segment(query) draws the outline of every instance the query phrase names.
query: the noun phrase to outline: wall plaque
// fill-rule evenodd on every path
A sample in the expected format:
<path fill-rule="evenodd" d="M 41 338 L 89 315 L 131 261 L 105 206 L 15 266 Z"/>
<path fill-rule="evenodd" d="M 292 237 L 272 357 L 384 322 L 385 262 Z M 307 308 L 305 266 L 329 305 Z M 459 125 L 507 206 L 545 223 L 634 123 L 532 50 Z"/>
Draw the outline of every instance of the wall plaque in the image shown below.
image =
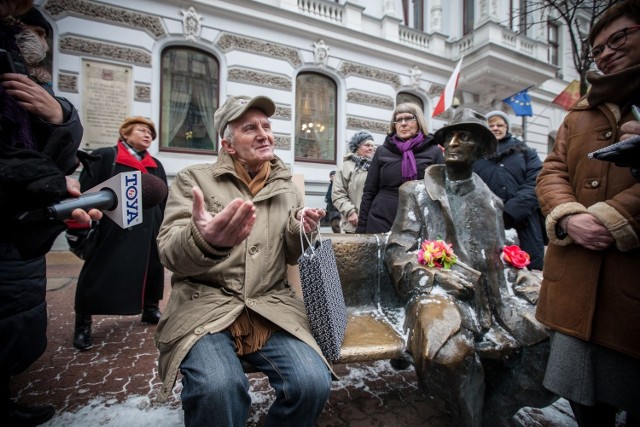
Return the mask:
<path fill-rule="evenodd" d="M 82 148 L 90 150 L 116 145 L 119 135 L 118 130 L 125 117 L 131 116 L 133 95 L 132 74 L 132 67 L 117 65 L 94 61 L 83 60 L 82 92 L 81 118 L 84 129 Z"/>

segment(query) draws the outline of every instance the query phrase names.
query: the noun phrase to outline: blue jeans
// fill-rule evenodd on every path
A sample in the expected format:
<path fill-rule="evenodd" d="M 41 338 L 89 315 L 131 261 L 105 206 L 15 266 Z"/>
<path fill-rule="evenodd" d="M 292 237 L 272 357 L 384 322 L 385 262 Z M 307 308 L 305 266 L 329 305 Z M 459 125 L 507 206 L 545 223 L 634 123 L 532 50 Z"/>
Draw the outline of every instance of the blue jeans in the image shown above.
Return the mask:
<path fill-rule="evenodd" d="M 184 413 L 185 426 L 224 426 L 245 427 L 251 403 L 248 379 L 242 368 L 240 359 L 235 352 L 232 338 L 228 331 L 203 336 L 191 349 L 181 364 L 183 390 L 181 396 Z M 275 389 L 276 398 L 267 415 L 265 427 L 313 426 L 321 413 L 330 393 L 331 381 L 330 371 L 319 355 L 308 345 L 284 331 L 278 331 L 272 335 L 262 349 L 242 357 L 268 376 L 271 386 Z"/>

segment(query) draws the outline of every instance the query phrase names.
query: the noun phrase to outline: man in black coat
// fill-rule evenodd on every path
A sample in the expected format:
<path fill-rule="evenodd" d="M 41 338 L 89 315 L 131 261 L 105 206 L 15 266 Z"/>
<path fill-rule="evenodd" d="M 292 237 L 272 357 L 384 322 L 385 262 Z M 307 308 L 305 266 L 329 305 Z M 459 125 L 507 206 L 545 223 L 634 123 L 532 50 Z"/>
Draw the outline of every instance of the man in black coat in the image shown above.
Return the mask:
<path fill-rule="evenodd" d="M 32 0 L 10 0 L 1 3 L 0 18 L 6 18 L 0 26 L 0 43 L 5 55 L 0 74 L 0 293 L 0 419 L 4 425 L 35 426 L 53 417 L 54 408 L 49 405 L 27 407 L 10 400 L 10 378 L 26 370 L 44 351 L 47 343 L 46 276 L 45 255 L 58 234 L 66 228 L 62 221 L 46 220 L 26 224 L 17 219 L 21 213 L 37 210 L 68 197 L 80 195 L 80 183 L 65 176 L 74 172 L 78 162 L 76 156 L 83 132 L 78 114 L 72 104 L 61 98 L 55 98 L 34 73 L 42 77 L 41 68 L 34 70 L 32 60 L 46 56 L 47 47 L 45 35 L 52 30 L 39 11 L 31 8 Z M 90 216 L 81 209 L 73 212 L 74 220 L 89 221 Z M 13 51 L 14 69 L 9 68 L 7 55 Z M 90 212 L 92 219 L 100 219 L 101 213 L 95 209 Z M 17 20 L 11 16 L 22 17 L 27 12 L 25 21 Z"/>
<path fill-rule="evenodd" d="M 542 270 L 544 254 L 544 230 L 541 225 L 541 216 L 539 210 L 539 204 L 535 191 L 536 179 L 542 167 L 542 163 L 536 152 L 509 132 L 509 118 L 504 112 L 498 110 L 490 112 L 486 115 L 490 129 L 499 142 L 497 152 L 476 161 L 474 165 L 474 172 L 479 175 L 494 193 L 504 201 L 504 211 L 503 216 L 505 229 L 516 229 L 521 248 L 530 255 L 531 262 L 527 268 L 531 269 Z"/>

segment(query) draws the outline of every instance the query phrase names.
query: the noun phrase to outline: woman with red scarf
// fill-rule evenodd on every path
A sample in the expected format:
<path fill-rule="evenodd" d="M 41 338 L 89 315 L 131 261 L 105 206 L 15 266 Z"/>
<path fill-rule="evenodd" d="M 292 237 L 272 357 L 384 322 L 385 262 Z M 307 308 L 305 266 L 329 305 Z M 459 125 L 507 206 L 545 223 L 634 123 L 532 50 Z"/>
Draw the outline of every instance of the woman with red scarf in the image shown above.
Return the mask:
<path fill-rule="evenodd" d="M 398 189 L 404 182 L 423 179 L 426 167 L 432 164 L 440 164 L 444 162 L 442 148 L 435 143 L 433 136 L 428 130 L 424 114 L 418 105 L 411 103 L 403 103 L 398 105 L 394 111 L 390 124 L 390 131 L 382 146 L 378 147 L 373 157 L 365 183 L 359 214 L 356 233 L 384 233 L 389 231 L 395 219 L 398 206 Z"/>
<path fill-rule="evenodd" d="M 76 318 L 73 345 L 80 350 L 92 348 L 93 342 L 91 331 L 92 315 L 133 315 L 142 313 L 142 323 L 157 324 L 160 318 L 159 301 L 163 297 L 164 279 L 164 269 L 159 259 L 156 240 L 164 213 L 165 199 L 159 204 L 143 210 L 144 221 L 140 224 L 124 229 L 105 216 L 99 223 L 96 248 L 84 264 L 79 276 L 75 299 Z M 91 153 L 100 159 L 91 164 L 89 170 L 85 169 L 79 176 L 83 192 L 122 172 L 139 170 L 142 174 L 148 173 L 157 176 L 166 183 L 166 175 L 162 164 L 146 151 L 156 137 L 155 123 L 143 117 L 127 117 L 120 128 L 120 139 L 115 147 L 100 148 Z"/>

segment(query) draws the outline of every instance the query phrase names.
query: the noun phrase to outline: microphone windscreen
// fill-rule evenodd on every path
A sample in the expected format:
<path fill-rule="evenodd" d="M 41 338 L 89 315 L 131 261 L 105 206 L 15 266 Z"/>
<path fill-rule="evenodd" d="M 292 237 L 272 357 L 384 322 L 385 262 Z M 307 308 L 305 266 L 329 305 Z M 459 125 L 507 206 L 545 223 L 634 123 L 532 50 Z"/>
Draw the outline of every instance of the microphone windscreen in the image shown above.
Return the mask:
<path fill-rule="evenodd" d="M 168 188 L 164 181 L 156 176 L 148 173 L 142 173 L 141 178 L 142 202 L 143 210 L 155 206 L 165 200 L 168 194 Z"/>

